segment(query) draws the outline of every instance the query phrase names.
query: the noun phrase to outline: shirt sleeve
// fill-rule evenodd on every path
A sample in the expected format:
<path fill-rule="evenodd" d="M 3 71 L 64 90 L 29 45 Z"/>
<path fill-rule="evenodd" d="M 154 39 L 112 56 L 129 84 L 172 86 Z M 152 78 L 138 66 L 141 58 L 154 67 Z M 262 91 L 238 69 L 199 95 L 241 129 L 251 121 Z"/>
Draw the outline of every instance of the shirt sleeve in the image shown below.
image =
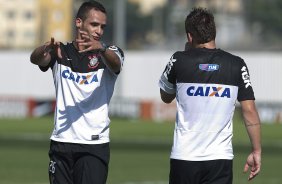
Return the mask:
<path fill-rule="evenodd" d="M 169 94 L 175 94 L 176 92 L 176 81 L 175 64 L 176 60 L 174 54 L 170 59 L 170 60 L 166 66 L 166 67 L 159 80 L 159 87 L 164 91 Z"/>
<path fill-rule="evenodd" d="M 243 60 L 241 61 L 240 72 L 238 90 L 238 95 L 237 99 L 238 101 L 251 100 L 255 100 L 254 92 L 252 86 L 250 79 L 249 71 L 247 67 L 247 66 Z"/>
<path fill-rule="evenodd" d="M 114 45 L 110 45 L 112 46 L 107 46 L 108 49 L 114 51 L 115 53 L 119 58 L 121 64 L 119 72 L 115 74 L 119 74 L 123 67 L 124 59 L 124 53 L 122 49 Z"/>

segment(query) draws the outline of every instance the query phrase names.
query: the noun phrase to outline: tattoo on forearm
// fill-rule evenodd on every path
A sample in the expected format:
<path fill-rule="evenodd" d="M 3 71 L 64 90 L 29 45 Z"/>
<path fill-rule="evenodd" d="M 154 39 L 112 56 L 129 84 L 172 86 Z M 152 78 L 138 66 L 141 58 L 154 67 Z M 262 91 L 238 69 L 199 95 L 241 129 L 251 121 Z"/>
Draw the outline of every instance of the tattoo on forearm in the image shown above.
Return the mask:
<path fill-rule="evenodd" d="M 260 126 L 260 123 L 257 123 L 253 124 L 246 124 L 247 127 L 252 126 Z"/>

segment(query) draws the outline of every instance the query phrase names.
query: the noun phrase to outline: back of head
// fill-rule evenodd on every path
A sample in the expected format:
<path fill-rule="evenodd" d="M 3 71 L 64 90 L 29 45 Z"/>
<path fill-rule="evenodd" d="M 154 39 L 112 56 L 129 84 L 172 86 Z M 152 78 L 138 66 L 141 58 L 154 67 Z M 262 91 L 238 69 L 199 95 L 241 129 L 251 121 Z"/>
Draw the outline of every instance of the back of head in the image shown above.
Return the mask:
<path fill-rule="evenodd" d="M 88 13 L 91 9 L 94 9 L 102 12 L 106 14 L 106 10 L 104 6 L 100 3 L 96 1 L 87 1 L 89 2 L 84 2 L 80 7 L 77 13 L 76 18 L 79 18 L 83 20 L 83 22 L 86 18 Z"/>
<path fill-rule="evenodd" d="M 216 34 L 216 28 L 213 14 L 206 9 L 200 8 L 194 8 L 188 15 L 186 18 L 185 23 L 185 29 L 187 34 L 190 33 L 192 37 L 194 42 L 197 44 L 202 44 L 207 43 L 213 40 L 215 40 Z"/>

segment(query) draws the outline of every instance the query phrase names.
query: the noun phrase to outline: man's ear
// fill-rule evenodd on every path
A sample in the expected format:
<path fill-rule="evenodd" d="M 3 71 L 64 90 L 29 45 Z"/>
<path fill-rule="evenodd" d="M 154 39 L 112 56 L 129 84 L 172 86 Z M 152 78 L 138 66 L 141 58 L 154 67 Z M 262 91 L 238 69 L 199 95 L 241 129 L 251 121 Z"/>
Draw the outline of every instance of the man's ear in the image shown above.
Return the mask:
<path fill-rule="evenodd" d="M 76 18 L 75 22 L 76 24 L 76 28 L 81 28 L 82 24 L 82 19 L 80 18 Z"/>
<path fill-rule="evenodd" d="M 188 42 L 192 44 L 193 43 L 193 39 L 191 34 L 189 33 L 187 33 L 187 38 Z"/>

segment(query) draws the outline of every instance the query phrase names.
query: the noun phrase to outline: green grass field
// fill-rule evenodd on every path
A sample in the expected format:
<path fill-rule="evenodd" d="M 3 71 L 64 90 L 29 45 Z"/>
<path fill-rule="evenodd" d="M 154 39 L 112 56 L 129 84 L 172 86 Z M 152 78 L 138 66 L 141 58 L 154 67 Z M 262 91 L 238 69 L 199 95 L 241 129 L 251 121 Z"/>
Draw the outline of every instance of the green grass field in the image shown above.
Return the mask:
<path fill-rule="evenodd" d="M 131 120 L 112 119 L 111 128 L 111 157 L 108 184 L 167 184 L 169 169 L 169 157 L 172 140 L 174 124 L 170 122 L 155 123 L 147 121 Z M 48 161 L 49 135 L 52 129 L 52 117 L 44 117 L 46 118 L 23 119 L 0 119 L 0 184 L 48 184 Z M 262 128 L 263 142 L 263 151 L 262 170 L 259 176 L 250 183 L 261 184 L 282 184 L 282 173 L 280 168 L 282 164 L 282 125 L 274 124 L 263 124 Z M 242 172 L 245 160 L 250 151 L 249 140 L 242 122 L 237 119 L 234 125 L 234 150 L 235 154 L 234 163 L 234 184 L 243 184 L 248 183 L 247 178 Z"/>

